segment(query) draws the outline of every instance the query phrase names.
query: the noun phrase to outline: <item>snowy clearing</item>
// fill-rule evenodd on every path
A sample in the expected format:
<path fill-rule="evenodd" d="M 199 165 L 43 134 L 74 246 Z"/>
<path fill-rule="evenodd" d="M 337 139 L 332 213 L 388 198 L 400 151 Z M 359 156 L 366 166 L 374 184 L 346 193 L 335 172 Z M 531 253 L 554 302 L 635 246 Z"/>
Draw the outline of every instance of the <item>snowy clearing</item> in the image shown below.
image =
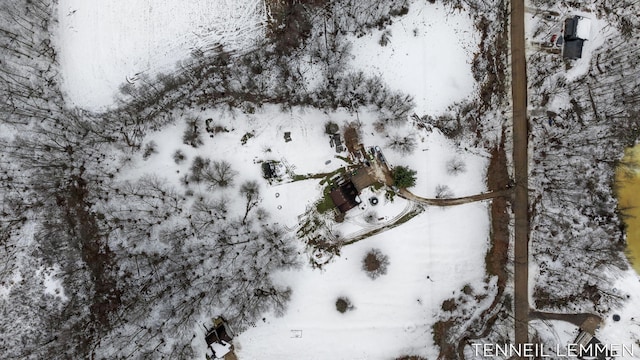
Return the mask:
<path fill-rule="evenodd" d="M 393 24 L 384 31 L 374 31 L 369 35 L 359 38 L 353 38 L 353 55 L 352 66 L 371 74 L 379 74 L 393 89 L 400 90 L 413 96 L 416 103 L 416 113 L 421 116 L 425 114 L 435 115 L 444 112 L 452 103 L 472 97 L 476 87 L 471 70 L 471 63 L 479 38 L 471 17 L 466 12 L 453 12 L 440 4 L 430 4 L 426 1 L 412 3 L 407 15 L 395 20 Z M 383 47 L 380 43 L 382 36 L 388 36 L 388 44 Z"/>
<path fill-rule="evenodd" d="M 459 292 L 464 285 L 481 283 L 484 275 L 483 255 L 486 251 L 488 242 L 488 222 L 486 205 L 470 204 L 448 209 L 433 208 L 399 228 L 344 248 L 341 257 L 320 271 L 307 267 L 299 272 L 281 274 L 280 281 L 292 286 L 294 292 L 288 311 L 282 319 L 269 316 L 235 339 L 239 358 L 298 359 L 320 360 L 329 359 L 387 359 L 404 354 L 415 354 L 435 358 L 437 349 L 433 344 L 431 329 L 442 301 Z M 370 248 L 378 248 L 389 257 L 388 273 L 375 280 L 370 279 L 361 268 L 364 255 Z M 339 296 L 349 297 L 355 309 L 341 314 L 336 309 L 335 302 Z M 460 227 L 458 219 L 465 219 L 470 226 Z"/>
<path fill-rule="evenodd" d="M 626 354 L 622 358 L 640 358 L 640 314 L 637 309 L 640 309 L 640 279 L 634 270 L 630 268 L 616 284 L 616 288 L 619 289 L 630 296 L 623 308 L 612 311 L 610 317 L 603 319 L 604 324 L 597 335 L 603 343 L 634 345 L 635 356 L 631 357 Z M 618 315 L 620 319 L 614 319 L 614 315 Z"/>
<path fill-rule="evenodd" d="M 190 56 L 191 51 L 198 49 L 205 51 L 219 43 L 233 50 L 240 50 L 251 46 L 264 35 L 263 26 L 266 14 L 261 0 L 234 1 L 230 0 L 194 0 L 151 2 L 144 0 L 61 0 L 58 5 L 59 27 L 57 47 L 62 50 L 59 54 L 63 80 L 63 89 L 68 101 L 76 106 L 92 110 L 100 110 L 113 105 L 119 86 L 127 81 L 135 82 L 145 76 L 154 77 L 157 73 L 173 71 L 177 62 Z"/>
<path fill-rule="evenodd" d="M 342 248 L 340 257 L 329 257 L 322 270 L 312 268 L 307 261 L 303 270 L 276 275 L 276 281 L 293 289 L 293 297 L 287 312 L 281 319 L 270 315 L 233 340 L 239 358 L 259 358 L 352 359 L 384 359 L 404 353 L 434 356 L 431 329 L 442 301 L 456 293 L 466 284 L 477 286 L 485 278 L 484 259 L 488 246 L 489 226 L 486 203 L 475 203 L 449 208 L 431 208 L 402 226 Z M 340 111 L 327 114 L 317 110 L 296 108 L 284 113 L 277 106 L 266 106 L 252 114 L 209 110 L 194 115 L 202 119 L 213 118 L 217 124 L 230 130 L 203 139 L 205 144 L 196 149 L 182 143 L 180 136 L 186 125 L 180 122 L 148 137 L 147 141 L 162 145 L 147 160 L 137 159 L 125 173 L 128 179 L 151 173 L 168 178 L 175 187 L 183 188 L 179 178 L 187 173 L 192 160 L 196 155 L 230 161 L 241 180 L 260 178 L 261 162 L 267 160 L 281 161 L 297 174 L 328 173 L 348 164 L 335 156 L 346 156 L 346 152 L 336 153 L 324 131 L 324 122 L 333 121 L 343 127 L 357 119 L 369 124 L 376 114 L 365 112 L 350 114 Z M 385 146 L 386 137 L 373 133 L 372 125 L 363 125 L 363 143 L 379 146 L 392 165 L 402 163 L 418 170 L 419 182 L 415 189 L 418 194 L 430 197 L 436 184 L 449 184 L 457 197 L 484 191 L 486 159 L 483 155 L 459 150 L 439 133 L 420 133 L 424 140 L 410 156 L 396 153 Z M 319 179 L 269 184 L 261 178 L 262 205 L 279 222 L 291 230 L 299 226 L 300 219 L 322 196 L 322 186 Z M 366 188 L 361 194 L 363 204 L 349 211 L 343 223 L 333 224 L 335 231 L 346 237 L 362 234 L 403 214 L 411 202 L 397 197 L 391 202 L 382 194 Z M 390 260 L 388 273 L 375 280 L 370 279 L 361 268 L 363 255 L 372 248 L 379 248 Z M 446 164 L 453 156 L 462 159 L 466 167 L 463 174 L 447 175 Z M 356 309 L 343 314 L 336 312 L 335 301 L 340 296 L 348 296 Z M 178 148 L 186 154 L 185 162 L 176 166 L 171 156 Z M 374 207 L 365 200 L 376 195 L 381 202 Z M 367 223 L 365 215 L 375 213 L 375 224 Z M 242 137 L 248 133 L 255 134 L 242 145 Z M 291 132 L 291 142 L 284 141 L 284 132 Z M 466 226 L 459 226 L 462 218 Z M 204 186 L 198 191 L 207 192 Z"/>

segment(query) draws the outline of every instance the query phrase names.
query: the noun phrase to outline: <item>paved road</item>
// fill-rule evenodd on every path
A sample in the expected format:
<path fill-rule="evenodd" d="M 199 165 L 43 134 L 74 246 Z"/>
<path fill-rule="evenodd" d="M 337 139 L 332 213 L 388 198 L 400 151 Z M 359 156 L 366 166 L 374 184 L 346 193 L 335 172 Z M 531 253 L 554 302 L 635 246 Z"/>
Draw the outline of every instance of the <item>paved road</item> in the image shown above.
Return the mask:
<path fill-rule="evenodd" d="M 524 0 L 511 0 L 511 53 L 512 75 L 513 127 L 513 154 L 515 185 L 514 207 L 515 227 L 514 272 L 515 324 L 515 344 L 529 343 L 528 330 L 529 311 L 528 292 L 528 249 L 529 243 L 528 192 L 528 130 L 527 107 L 527 87 L 524 20 L 525 9 Z"/>

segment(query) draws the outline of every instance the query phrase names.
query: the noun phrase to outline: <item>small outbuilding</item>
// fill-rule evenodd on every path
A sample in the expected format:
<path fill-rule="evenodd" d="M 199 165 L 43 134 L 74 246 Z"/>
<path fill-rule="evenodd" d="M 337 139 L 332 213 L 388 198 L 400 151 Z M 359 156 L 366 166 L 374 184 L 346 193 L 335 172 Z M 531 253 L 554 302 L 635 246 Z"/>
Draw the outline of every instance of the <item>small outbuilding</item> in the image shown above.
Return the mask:
<path fill-rule="evenodd" d="M 213 320 L 213 327 L 209 329 L 205 327 L 206 331 L 205 340 L 207 344 L 207 358 L 212 360 L 217 359 L 222 359 L 229 353 L 233 351 L 233 347 L 231 343 L 233 337 L 233 333 L 230 327 L 224 318 L 218 317 Z"/>

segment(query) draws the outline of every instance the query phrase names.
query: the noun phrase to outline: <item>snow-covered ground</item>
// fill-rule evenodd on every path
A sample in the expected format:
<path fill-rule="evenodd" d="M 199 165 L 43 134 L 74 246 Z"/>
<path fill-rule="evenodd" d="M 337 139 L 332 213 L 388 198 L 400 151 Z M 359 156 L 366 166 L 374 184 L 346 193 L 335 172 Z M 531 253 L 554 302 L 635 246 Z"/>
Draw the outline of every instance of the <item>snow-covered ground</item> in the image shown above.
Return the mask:
<path fill-rule="evenodd" d="M 221 43 L 230 49 L 237 50 L 249 47 L 264 34 L 263 27 L 266 17 L 263 0 L 191 0 L 169 1 L 129 0 L 60 0 L 58 6 L 59 27 L 57 44 L 63 80 L 63 90 L 73 105 L 93 110 L 99 110 L 112 105 L 119 86 L 127 81 L 137 81 L 144 75 L 152 77 L 159 73 L 172 71 L 178 61 L 187 58 L 194 49 L 207 50 L 217 43 Z"/>
<path fill-rule="evenodd" d="M 278 277 L 282 283 L 292 286 L 294 293 L 285 317 L 277 318 L 269 315 L 234 340 L 240 359 L 307 359 L 311 360 L 340 359 L 390 359 L 405 354 L 417 354 L 436 359 L 438 349 L 433 344 L 431 329 L 442 301 L 458 294 L 463 285 L 480 283 L 484 276 L 483 256 L 488 245 L 488 227 L 487 208 L 482 204 L 475 203 L 448 209 L 432 208 L 401 227 L 343 248 L 340 258 L 318 271 L 306 266 L 302 271 L 282 274 Z M 370 279 L 361 268 L 363 256 L 372 248 L 378 248 L 389 257 L 388 273 L 375 280 Z M 335 302 L 340 296 L 349 297 L 355 309 L 342 314 L 336 310 Z M 466 226 L 460 226 L 460 219 L 465 219 Z"/>
<path fill-rule="evenodd" d="M 605 319 L 602 327 L 596 335 L 603 343 L 616 344 L 621 344 L 634 347 L 634 356 L 629 356 L 626 352 L 622 358 L 631 358 L 640 359 L 640 278 L 636 272 L 631 269 L 624 274 L 624 275 L 616 284 L 617 289 L 622 293 L 629 294 L 629 298 L 624 307 L 613 311 L 611 316 Z M 613 320 L 615 315 L 619 315 L 619 321 Z"/>
<path fill-rule="evenodd" d="M 451 197 L 462 197 L 481 193 L 486 191 L 485 179 L 489 156 L 484 150 L 473 148 L 459 148 L 438 131 L 429 132 L 413 130 L 417 144 L 415 151 L 409 154 L 405 154 L 389 149 L 384 149 L 388 139 L 371 133 L 365 133 L 365 143 L 380 144 L 384 151 L 384 155 L 392 165 L 407 165 L 417 171 L 417 178 L 416 185 L 408 190 L 419 196 L 429 198 L 436 198 L 437 186 L 447 186 L 451 191 Z M 462 164 L 459 173 L 450 173 L 447 169 L 447 164 L 452 161 L 456 161 Z"/>
<path fill-rule="evenodd" d="M 481 283 L 484 277 L 484 255 L 488 247 L 489 227 L 486 203 L 474 203 L 450 208 L 430 208 L 402 226 L 343 248 L 340 257 L 333 258 L 319 270 L 307 264 L 302 270 L 278 274 L 277 281 L 293 288 L 293 297 L 287 313 L 281 319 L 267 314 L 264 321 L 233 339 L 240 359 L 270 359 L 293 358 L 316 359 L 386 359 L 403 354 L 419 354 L 433 357 L 436 349 L 432 343 L 431 330 L 443 300 L 455 295 L 464 285 Z M 251 114 L 214 110 L 209 110 L 196 114 L 202 119 L 211 118 L 230 131 L 216 134 L 213 138 L 203 137 L 204 144 L 196 149 L 182 143 L 181 135 L 186 127 L 183 121 L 147 137 L 158 145 L 158 152 L 146 159 L 134 159 L 131 168 L 123 169 L 123 176 L 134 178 L 151 173 L 169 179 L 174 186 L 185 189 L 178 179 L 186 174 L 195 155 L 229 161 L 239 174 L 236 184 L 246 179 L 260 179 L 262 199 L 261 206 L 268 210 L 274 220 L 293 230 L 299 225 L 299 218 L 321 198 L 323 185 L 316 179 L 269 185 L 261 176 L 261 160 L 280 160 L 297 174 L 331 172 L 346 164 L 329 144 L 329 138 L 324 132 L 324 122 L 331 120 L 342 126 L 359 118 L 365 123 L 373 122 L 375 114 L 364 111 L 356 115 L 341 111 L 326 113 L 316 110 L 296 108 L 284 113 L 278 106 L 266 106 Z M 407 165 L 418 170 L 417 194 L 431 197 L 435 184 L 449 184 L 457 197 L 483 191 L 486 157 L 459 149 L 437 132 L 419 134 L 424 140 L 411 155 L 400 155 L 385 147 L 386 136 L 373 133 L 372 125 L 363 125 L 363 141 L 367 146 L 379 145 L 391 165 Z M 404 213 L 412 203 L 396 197 L 392 203 L 384 197 L 384 193 L 367 189 L 362 193 L 363 205 L 348 212 L 344 223 L 335 224 L 337 231 L 346 237 L 363 233 Z M 361 268 L 363 255 L 371 248 L 380 248 L 390 259 L 388 274 L 372 281 Z M 466 164 L 465 172 L 455 176 L 446 173 L 446 162 L 452 157 L 460 157 Z M 356 308 L 344 314 L 336 312 L 335 303 L 338 296 L 348 296 Z M 176 165 L 172 157 L 179 148 L 187 157 L 182 164 Z M 373 211 L 376 215 L 376 224 L 366 223 L 364 215 Z M 375 195 L 381 202 L 373 207 L 366 199 Z M 249 131 L 255 134 L 241 146 L 241 138 Z M 285 142 L 284 132 L 291 132 L 291 142 Z M 235 189 L 226 192 L 233 197 Z M 204 185 L 198 191 L 207 191 Z"/>
<path fill-rule="evenodd" d="M 347 246 L 321 270 L 306 265 L 302 270 L 277 274 L 277 281 L 294 289 L 288 312 L 280 319 L 266 313 L 264 321 L 233 339 L 239 359 L 383 359 L 415 354 L 436 358 L 437 347 L 433 345 L 431 327 L 436 320 L 442 301 L 457 294 L 465 284 L 480 285 L 485 277 L 484 262 L 489 236 L 489 222 L 486 203 L 474 203 L 448 208 L 431 207 L 402 226 Z M 139 154 L 122 172 L 121 180 L 138 178 L 146 173 L 167 179 L 174 187 L 186 191 L 180 180 L 187 173 L 195 156 L 229 161 L 237 172 L 236 185 L 247 179 L 260 181 L 262 205 L 274 220 L 293 230 L 298 224 L 300 216 L 323 196 L 319 178 L 270 185 L 261 176 L 261 161 L 276 160 L 298 175 L 329 173 L 346 164 L 331 147 L 323 125 L 330 120 L 343 126 L 351 122 L 362 123 L 363 142 L 367 146 L 380 146 L 391 165 L 406 165 L 418 171 L 417 196 L 434 197 L 436 185 L 448 185 L 456 197 L 485 191 L 486 155 L 475 149 L 459 149 L 437 132 L 429 133 L 406 126 L 392 131 L 414 134 L 419 144 L 411 155 L 396 154 L 386 146 L 388 138 L 373 131 L 374 115 L 363 109 L 356 114 L 295 108 L 285 112 L 278 106 L 264 106 L 252 114 L 211 109 L 191 114 L 174 114 L 177 119 L 196 116 L 228 130 L 211 136 L 203 132 L 204 144 L 196 149 L 182 143 L 186 123 L 182 120 L 144 139 L 155 142 L 158 150 L 144 161 Z M 259 1 L 225 1 L 145 2 L 60 0 L 60 42 L 64 90 L 73 104 L 95 110 L 111 105 L 120 83 L 168 70 L 195 47 L 207 47 L 218 40 L 241 49 L 262 33 L 259 27 L 264 15 Z M 382 32 L 354 39 L 352 67 L 380 75 L 391 87 L 415 97 L 418 114 L 439 114 L 454 102 L 473 96 L 476 86 L 470 71 L 478 36 L 468 14 L 448 11 L 441 6 L 415 1 L 408 14 L 390 25 L 390 43 L 383 47 L 378 44 Z M 388 273 L 373 281 L 361 270 L 363 255 L 374 247 L 390 257 Z M 382 201 L 374 209 L 383 222 L 403 213 L 410 202 L 397 198 L 391 203 L 378 194 Z M 373 209 L 354 209 L 337 229 L 344 235 L 368 229 L 362 215 Z M 339 296 L 347 296 L 356 308 L 341 315 L 334 304 Z M 447 161 L 459 157 L 466 169 L 457 175 L 446 173 Z M 187 160 L 177 165 L 172 155 L 181 149 Z M 198 193 L 208 191 L 205 185 L 191 185 Z M 230 196 L 237 196 L 237 189 L 219 190 Z M 285 133 L 290 132 L 291 142 L 285 141 Z"/>
<path fill-rule="evenodd" d="M 421 116 L 425 114 L 435 115 L 444 112 L 453 102 L 465 100 L 472 97 L 477 86 L 470 70 L 474 52 L 478 50 L 479 36 L 468 13 L 453 11 L 440 4 L 430 4 L 426 1 L 412 3 L 408 14 L 398 19 L 394 19 L 394 23 L 384 31 L 375 31 L 364 37 L 351 39 L 353 46 L 353 66 L 368 73 L 380 75 L 393 89 L 400 90 L 413 96 L 416 103 L 416 113 Z M 385 46 L 380 45 L 380 40 L 384 32 L 389 34 L 389 43 Z"/>

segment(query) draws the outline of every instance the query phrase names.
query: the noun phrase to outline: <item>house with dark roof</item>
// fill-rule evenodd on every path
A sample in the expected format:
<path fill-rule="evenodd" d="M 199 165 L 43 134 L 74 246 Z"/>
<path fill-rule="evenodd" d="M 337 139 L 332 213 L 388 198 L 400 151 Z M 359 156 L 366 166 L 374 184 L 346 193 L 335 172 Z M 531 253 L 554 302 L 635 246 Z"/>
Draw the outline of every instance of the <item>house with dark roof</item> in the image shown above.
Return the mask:
<path fill-rule="evenodd" d="M 573 59 L 571 60 L 579 59 L 582 57 L 584 42 L 589 40 L 591 27 L 591 20 L 577 15 L 565 20 L 564 31 L 564 42 L 563 57 L 567 59 Z"/>
<path fill-rule="evenodd" d="M 355 186 L 353 182 L 349 180 L 350 181 L 346 181 L 337 188 L 332 190 L 329 195 L 332 201 L 340 213 L 345 213 L 349 210 L 353 208 L 358 206 L 361 202 L 359 197 L 359 193 Z"/>

